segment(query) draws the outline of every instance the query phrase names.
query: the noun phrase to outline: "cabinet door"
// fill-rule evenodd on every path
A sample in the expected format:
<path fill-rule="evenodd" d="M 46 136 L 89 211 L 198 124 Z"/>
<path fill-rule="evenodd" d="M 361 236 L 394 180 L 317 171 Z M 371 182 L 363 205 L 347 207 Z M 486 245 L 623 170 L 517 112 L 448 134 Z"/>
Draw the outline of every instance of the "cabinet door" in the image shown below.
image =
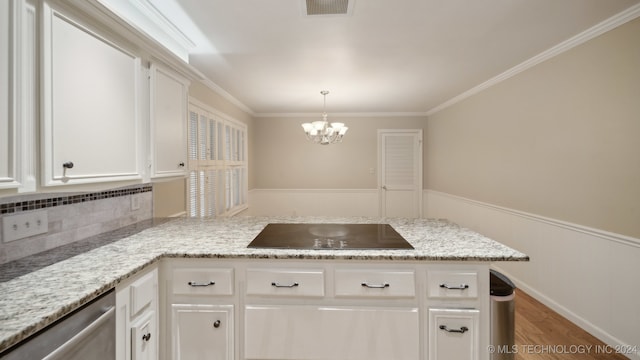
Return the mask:
<path fill-rule="evenodd" d="M 2 1 L 0 5 L 0 188 L 18 188 L 18 192 L 33 192 L 36 188 L 36 124 L 36 69 L 37 65 L 36 52 L 36 13 L 35 6 L 32 1 L 22 0 Z"/>
<path fill-rule="evenodd" d="M 219 305 L 172 304 L 172 334 L 173 360 L 233 360 L 233 305 Z"/>
<path fill-rule="evenodd" d="M 4 1 L 0 3 L 0 188 L 7 187 L 17 187 L 18 185 L 14 178 L 14 169 L 15 151 L 11 145 L 12 141 L 10 129 L 11 129 L 9 105 L 10 81 L 10 47 L 11 24 L 10 17 L 10 2 Z"/>
<path fill-rule="evenodd" d="M 297 306 L 256 306 L 245 307 L 245 359 L 294 359 L 298 360 L 311 359 L 358 360 L 419 360 L 420 346 L 419 314 L 417 308 L 383 308 L 377 307 L 369 308 Z"/>
<path fill-rule="evenodd" d="M 151 165 L 152 177 L 187 176 L 187 126 L 188 84 L 187 80 L 165 69 L 154 64 L 150 68 L 151 110 L 151 150 L 152 158 Z"/>
<path fill-rule="evenodd" d="M 479 332 L 478 328 L 479 314 L 479 310 L 473 309 L 429 309 L 429 342 L 428 346 L 429 360 L 448 360 L 452 359 L 461 360 L 478 360 Z"/>
<path fill-rule="evenodd" d="M 158 333 L 156 330 L 155 314 L 153 311 L 149 311 L 131 326 L 131 344 L 132 342 L 131 357 L 132 360 L 157 360 L 158 338 Z"/>
<path fill-rule="evenodd" d="M 139 85 L 140 59 L 57 11 L 44 4 L 43 23 L 43 141 L 44 185 L 58 185 L 121 180 L 142 179 L 139 157 L 140 148 L 139 107 Z"/>

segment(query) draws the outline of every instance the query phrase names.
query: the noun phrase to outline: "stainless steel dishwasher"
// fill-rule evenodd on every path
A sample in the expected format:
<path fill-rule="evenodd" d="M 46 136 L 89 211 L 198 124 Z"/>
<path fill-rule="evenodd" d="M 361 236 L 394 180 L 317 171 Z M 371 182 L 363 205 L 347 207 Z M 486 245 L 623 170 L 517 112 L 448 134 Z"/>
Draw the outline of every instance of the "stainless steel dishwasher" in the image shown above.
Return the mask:
<path fill-rule="evenodd" d="M 62 359 L 67 360 L 115 360 L 115 291 L 111 290 L 96 299 L 32 336 L 5 353 L 0 354 L 1 360 L 33 360 L 37 359 L 52 360 Z"/>

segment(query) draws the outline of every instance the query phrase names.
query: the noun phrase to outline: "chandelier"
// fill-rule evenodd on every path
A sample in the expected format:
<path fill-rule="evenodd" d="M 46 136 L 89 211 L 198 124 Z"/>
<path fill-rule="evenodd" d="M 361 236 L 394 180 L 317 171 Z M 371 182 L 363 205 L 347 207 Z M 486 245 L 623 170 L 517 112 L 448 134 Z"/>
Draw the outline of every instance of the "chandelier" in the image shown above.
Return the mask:
<path fill-rule="evenodd" d="M 344 123 L 334 122 L 330 124 L 327 120 L 326 105 L 326 95 L 330 92 L 328 91 L 324 90 L 320 92 L 324 98 L 324 103 L 322 116 L 322 120 L 316 121 L 309 123 L 303 123 L 302 126 L 305 132 L 307 139 L 317 144 L 326 145 L 341 142 L 343 137 L 348 129 Z"/>

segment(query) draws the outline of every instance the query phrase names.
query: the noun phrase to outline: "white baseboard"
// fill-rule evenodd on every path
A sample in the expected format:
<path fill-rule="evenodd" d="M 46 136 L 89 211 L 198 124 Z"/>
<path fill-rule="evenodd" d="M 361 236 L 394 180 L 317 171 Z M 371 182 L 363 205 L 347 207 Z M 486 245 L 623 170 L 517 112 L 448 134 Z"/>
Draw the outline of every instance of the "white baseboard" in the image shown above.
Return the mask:
<path fill-rule="evenodd" d="M 637 304 L 640 299 L 640 283 L 638 279 L 640 272 L 640 239 L 635 238 L 565 222 L 431 190 L 427 190 L 424 197 L 427 217 L 445 218 L 483 234 L 529 255 L 532 261 L 525 263 L 496 262 L 492 266 L 511 278 L 518 287 L 615 349 L 635 349 L 635 353 L 626 352 L 624 355 L 632 359 L 640 360 L 640 308 Z"/>

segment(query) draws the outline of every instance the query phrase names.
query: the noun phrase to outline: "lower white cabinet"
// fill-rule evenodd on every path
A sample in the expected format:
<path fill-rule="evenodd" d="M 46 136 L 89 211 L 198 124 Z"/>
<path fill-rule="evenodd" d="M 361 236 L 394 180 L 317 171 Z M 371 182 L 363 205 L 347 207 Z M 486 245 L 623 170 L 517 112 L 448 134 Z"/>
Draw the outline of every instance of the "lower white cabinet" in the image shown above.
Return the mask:
<path fill-rule="evenodd" d="M 160 269 L 162 301 L 160 322 L 161 328 L 160 360 L 431 360 L 490 360 L 486 350 L 489 343 L 489 266 L 485 263 L 397 261 L 379 261 L 291 259 L 162 259 Z M 144 304 L 144 296 L 134 302 Z"/>
<path fill-rule="evenodd" d="M 429 333 L 428 344 L 428 348 L 429 360 L 448 360 L 452 359 L 461 360 L 475 360 L 479 359 L 479 319 L 480 311 L 476 309 L 429 309 L 428 322 L 428 329 Z"/>
<path fill-rule="evenodd" d="M 132 360 L 157 360 L 157 349 L 158 335 L 155 317 L 155 312 L 150 311 L 143 316 L 141 316 L 131 327 L 131 355 Z"/>
<path fill-rule="evenodd" d="M 316 306 L 299 306 L 289 305 L 277 306 L 247 305 L 245 309 L 244 336 L 244 353 L 246 359 L 294 359 L 299 360 L 310 359 L 359 360 L 419 360 L 420 348 L 420 338 L 419 313 L 417 308 L 356 307 Z"/>
<path fill-rule="evenodd" d="M 153 265 L 148 269 L 124 281 L 116 287 L 116 360 L 158 360 L 159 339 L 158 322 L 158 274 L 157 266 Z"/>
<path fill-rule="evenodd" d="M 172 343 L 173 354 L 172 359 L 177 360 L 233 360 L 233 306 L 227 305 L 183 304 L 172 304 Z"/>

